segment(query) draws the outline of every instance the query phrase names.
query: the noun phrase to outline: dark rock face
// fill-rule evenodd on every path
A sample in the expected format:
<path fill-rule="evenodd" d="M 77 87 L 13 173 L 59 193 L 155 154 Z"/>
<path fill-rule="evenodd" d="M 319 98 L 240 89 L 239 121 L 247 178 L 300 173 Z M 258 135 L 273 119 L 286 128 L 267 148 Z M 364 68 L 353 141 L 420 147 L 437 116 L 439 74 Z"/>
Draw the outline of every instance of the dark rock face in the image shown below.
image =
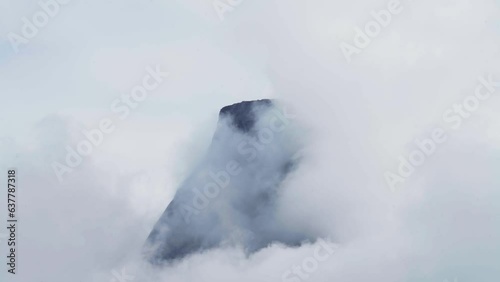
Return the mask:
<path fill-rule="evenodd" d="M 174 198 L 158 221 L 146 242 L 145 254 L 151 263 L 160 264 L 179 260 L 187 256 L 223 246 L 241 247 L 249 254 L 275 243 L 297 246 L 306 241 L 314 241 L 311 236 L 283 219 L 279 212 L 279 196 L 283 188 L 283 182 L 298 164 L 296 154 L 300 147 L 289 134 L 294 131 L 293 122 L 287 118 L 275 103 L 269 99 L 239 103 L 225 107 L 220 112 L 220 120 L 211 145 L 204 159 L 181 185 Z"/>
<path fill-rule="evenodd" d="M 254 110 L 258 108 L 264 109 L 272 106 L 272 100 L 266 99 L 261 100 L 251 101 L 246 101 L 228 106 L 224 107 L 220 112 L 220 116 L 231 116 L 236 127 L 240 130 L 244 132 L 250 131 L 253 127 L 255 123 L 257 118 Z"/>

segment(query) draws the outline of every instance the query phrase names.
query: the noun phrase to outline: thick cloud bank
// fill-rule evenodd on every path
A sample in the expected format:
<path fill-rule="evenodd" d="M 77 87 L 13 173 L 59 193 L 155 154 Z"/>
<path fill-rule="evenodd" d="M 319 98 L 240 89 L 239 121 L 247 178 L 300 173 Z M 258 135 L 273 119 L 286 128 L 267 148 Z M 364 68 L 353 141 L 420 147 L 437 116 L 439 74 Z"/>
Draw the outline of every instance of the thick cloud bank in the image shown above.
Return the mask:
<path fill-rule="evenodd" d="M 495 282 L 500 276 L 500 58 L 500 4 L 498 0 L 385 0 L 153 1 L 67 1 L 50 21 L 14 53 L 7 36 L 11 31 L 22 35 L 24 19 L 44 21 L 40 4 L 50 0 L 20 1 L 1 1 L 0 82 L 0 182 L 5 184 L 7 168 L 18 168 L 18 275 L 6 277 L 5 265 L 0 274 L 0 281 L 15 282 L 279 282 L 445 282 Z M 191 202 L 190 225 L 179 215 L 180 232 L 203 221 L 214 226 L 201 226 L 206 245 L 175 263 L 159 266 L 143 261 L 142 251 L 149 234 L 177 193 L 191 197 L 212 179 L 204 168 L 214 167 L 213 174 L 225 170 L 230 155 L 239 158 L 241 167 L 253 165 L 246 160 L 256 154 L 257 165 L 269 155 L 274 172 L 301 146 L 298 163 L 282 181 L 271 180 L 269 186 L 279 186 L 275 212 L 270 213 L 263 204 L 260 214 L 272 214 L 272 219 L 243 217 L 250 209 L 232 193 L 233 181 L 199 211 Z M 223 106 L 264 97 L 288 102 L 306 131 L 297 138 L 281 139 L 282 134 L 262 150 L 254 150 L 247 133 L 218 122 L 218 112 Z M 81 132 L 96 129 L 106 117 L 117 127 L 59 181 L 51 166 L 53 162 L 67 163 L 68 147 L 74 148 L 88 138 Z M 128 94 L 142 84 L 147 66 L 158 66 L 169 75 L 139 103 Z M 238 137 L 247 142 L 243 156 L 233 146 L 208 148 L 214 139 L 236 141 Z M 4 185 L 0 194 L 0 221 L 6 223 L 7 195 Z M 317 237 L 325 239 L 290 247 L 281 242 Z M 0 254 L 7 254 L 5 229 L 0 230 Z M 130 112 L 124 120 L 113 111 L 113 104 Z M 230 202 L 232 212 L 215 217 Z M 213 2 L 225 9 L 222 22 Z M 390 171 L 395 187 L 387 184 L 386 173 Z M 273 144 L 289 144 L 290 148 L 279 147 L 272 153 Z M 250 250 L 277 241 L 257 251 Z M 265 239 L 251 232 L 269 235 Z M 247 128 L 246 121 L 235 127 Z"/>

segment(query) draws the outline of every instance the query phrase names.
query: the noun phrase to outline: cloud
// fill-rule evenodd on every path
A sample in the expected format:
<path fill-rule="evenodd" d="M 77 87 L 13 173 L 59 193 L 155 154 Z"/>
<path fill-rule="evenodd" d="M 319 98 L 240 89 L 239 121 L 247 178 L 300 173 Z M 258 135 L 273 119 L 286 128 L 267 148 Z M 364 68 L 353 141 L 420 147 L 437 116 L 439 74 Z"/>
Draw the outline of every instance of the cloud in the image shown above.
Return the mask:
<path fill-rule="evenodd" d="M 490 73 L 498 80 L 498 30 L 494 27 L 500 15 L 498 1 L 414 1 L 348 65 L 338 45 L 354 38 L 356 26 L 362 26 L 371 20 L 370 11 L 385 8 L 388 1 L 245 1 L 221 22 L 208 3 L 181 2 L 107 3 L 95 1 L 74 2 L 17 54 L 2 46 L 0 76 L 2 88 L 0 168 L 18 167 L 20 183 L 19 275 L 6 281 L 110 281 L 124 270 L 137 281 L 281 281 L 282 275 L 312 257 L 319 244 L 306 244 L 297 249 L 274 244 L 249 256 L 241 249 L 227 246 L 187 258 L 177 265 L 160 269 L 141 262 L 141 245 L 180 185 L 202 158 L 215 130 L 218 110 L 231 103 L 264 97 L 279 98 L 294 106 L 307 133 L 302 165 L 285 181 L 278 212 L 319 236 L 329 238 L 339 248 L 309 276 L 308 281 L 492 281 L 499 276 L 500 239 L 498 198 L 499 122 L 497 95 L 484 104 L 450 138 L 395 194 L 391 192 L 384 180 L 384 172 L 397 166 L 398 156 L 415 150 L 414 139 L 427 135 L 437 126 L 448 127 L 442 120 L 442 112 L 472 93 L 479 77 Z M 120 128 L 64 184 L 58 184 L 49 163 L 64 154 L 64 146 L 80 140 L 81 129 L 93 127 L 99 119 L 109 114 L 108 104 L 140 81 L 145 65 L 164 65 L 172 75 Z M 32 15 L 37 8 L 36 0 L 2 9 L 2 35 L 20 28 L 21 17 Z M 0 209 L 5 210 L 5 194 L 0 195 Z"/>

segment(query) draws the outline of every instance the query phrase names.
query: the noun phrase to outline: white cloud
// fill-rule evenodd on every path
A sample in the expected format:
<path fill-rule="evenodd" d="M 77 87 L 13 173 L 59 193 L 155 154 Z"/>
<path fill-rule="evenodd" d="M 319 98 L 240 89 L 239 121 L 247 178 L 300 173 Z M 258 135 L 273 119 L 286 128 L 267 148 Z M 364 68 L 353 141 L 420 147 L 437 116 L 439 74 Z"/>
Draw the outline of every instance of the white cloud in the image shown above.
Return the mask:
<path fill-rule="evenodd" d="M 441 123 L 441 113 L 454 103 L 461 101 L 474 89 L 478 76 L 490 73 L 499 78 L 499 30 L 493 27 L 500 18 L 499 1 L 415 1 L 349 65 L 337 46 L 354 35 L 351 27 L 363 25 L 370 17 L 370 11 L 383 8 L 389 1 L 275 1 L 245 1 L 221 23 L 209 2 L 135 2 L 77 1 L 50 22 L 18 55 L 1 47 L 0 64 L 0 126 L 1 130 L 0 167 L 18 166 L 20 182 L 19 275 L 6 281 L 109 281 L 126 266 L 139 281 L 280 281 L 282 273 L 312 255 L 314 245 L 293 249 L 275 245 L 249 257 L 234 248 L 220 249 L 197 255 L 169 268 L 157 269 L 140 264 L 136 257 L 150 229 L 174 195 L 175 190 L 205 150 L 215 126 L 217 111 L 226 104 L 270 96 L 293 103 L 310 129 L 307 161 L 288 183 L 280 211 L 332 239 L 340 248 L 308 281 L 434 281 L 494 281 L 499 275 L 500 240 L 498 198 L 499 139 L 498 134 L 500 97 L 492 97 L 397 193 L 391 193 L 385 183 L 383 172 L 397 164 L 397 156 L 414 150 L 413 140 Z M 107 114 L 109 103 L 141 78 L 145 65 L 158 64 L 168 67 L 171 77 L 107 142 L 64 184 L 59 184 L 50 167 L 50 160 L 63 156 L 65 144 L 78 141 L 81 125 L 90 126 Z M 21 18 L 36 11 L 36 0 L 11 4 L 0 12 L 4 45 L 8 31 L 20 29 Z M 0 195 L 0 210 L 5 208 L 5 194 Z"/>

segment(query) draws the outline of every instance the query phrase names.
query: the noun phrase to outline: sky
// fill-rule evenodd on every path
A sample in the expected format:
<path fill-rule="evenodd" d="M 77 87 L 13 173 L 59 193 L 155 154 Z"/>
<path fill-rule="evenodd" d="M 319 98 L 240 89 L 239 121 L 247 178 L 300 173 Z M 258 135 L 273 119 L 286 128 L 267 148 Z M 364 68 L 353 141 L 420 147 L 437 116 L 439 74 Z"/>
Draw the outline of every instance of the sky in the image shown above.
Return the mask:
<path fill-rule="evenodd" d="M 349 1 L 246 0 L 122 1 L 75 0 L 51 2 L 0 0 L 0 152 L 1 182 L 6 184 L 7 170 L 15 167 L 18 172 L 18 272 L 15 276 L 1 270 L 2 281 L 188 281 L 451 281 L 496 281 L 500 273 L 500 207 L 500 175 L 500 94 L 500 2 L 495 0 Z M 152 268 L 140 260 L 139 252 L 145 239 L 183 181 L 199 163 L 210 145 L 221 107 L 238 102 L 272 97 L 289 103 L 307 129 L 308 144 L 304 163 L 286 182 L 281 209 L 287 216 L 320 235 L 336 250 L 305 278 L 296 274 L 284 277 L 313 256 L 320 243 L 291 248 L 275 244 L 249 257 L 237 248 L 222 248 L 187 258 L 178 264 L 163 268 Z M 54 169 L 54 163 L 67 165 L 68 148 L 75 148 L 86 139 L 85 133 L 102 127 L 102 121 L 111 121 L 113 128 L 76 166 L 61 174 Z M 32 22 L 48 2 L 52 3 L 51 16 L 28 38 L 23 32 L 25 20 Z M 154 72 L 162 74 L 141 100 L 131 106 L 123 101 L 136 87 L 152 81 Z M 0 193 L 0 220 L 6 221 L 7 192 Z M 0 253 L 7 253 L 6 229 L 0 232 Z M 412 170 L 407 168 L 410 156 L 422 159 Z M 26 39 L 20 43 L 13 43 L 13 34 Z M 476 100 L 477 93 L 491 96 Z M 116 108 L 126 106 L 128 115 Z"/>

